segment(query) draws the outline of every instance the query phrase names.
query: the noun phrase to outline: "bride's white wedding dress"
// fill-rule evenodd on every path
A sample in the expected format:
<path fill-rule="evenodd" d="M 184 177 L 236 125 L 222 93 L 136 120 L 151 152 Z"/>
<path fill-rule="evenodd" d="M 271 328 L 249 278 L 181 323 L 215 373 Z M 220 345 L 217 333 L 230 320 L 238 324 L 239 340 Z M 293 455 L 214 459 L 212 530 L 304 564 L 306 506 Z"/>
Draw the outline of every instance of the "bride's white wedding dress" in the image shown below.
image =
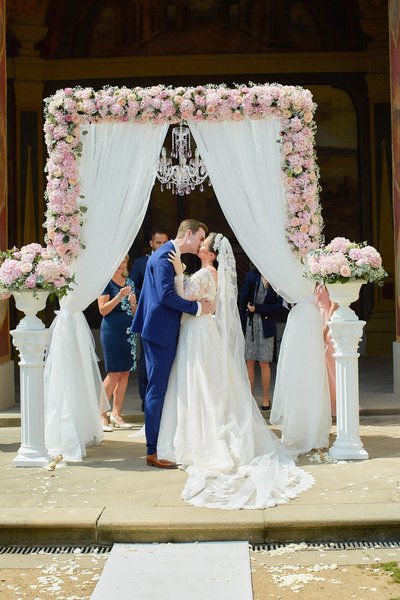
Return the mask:
<path fill-rule="evenodd" d="M 176 278 L 178 293 L 187 297 L 205 298 L 217 305 L 216 316 L 208 315 L 197 317 L 183 315 L 176 357 L 172 368 L 163 410 L 157 449 L 158 457 L 175 461 L 187 471 L 188 478 L 182 493 L 182 499 L 196 506 L 227 509 L 253 509 L 271 507 L 288 501 L 314 484 L 312 476 L 296 466 L 288 451 L 267 427 L 251 392 L 244 359 L 244 345 L 235 298 L 236 282 L 232 267 L 221 271 L 220 262 L 218 289 L 211 271 L 204 267 L 184 282 L 184 291 L 180 279 Z"/>

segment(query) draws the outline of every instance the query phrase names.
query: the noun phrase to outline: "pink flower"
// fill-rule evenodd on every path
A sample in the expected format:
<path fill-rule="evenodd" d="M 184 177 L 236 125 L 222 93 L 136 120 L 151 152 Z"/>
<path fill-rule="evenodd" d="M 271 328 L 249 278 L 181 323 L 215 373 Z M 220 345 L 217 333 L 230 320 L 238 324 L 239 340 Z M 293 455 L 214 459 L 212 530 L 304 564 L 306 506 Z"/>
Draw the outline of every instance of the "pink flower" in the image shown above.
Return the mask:
<path fill-rule="evenodd" d="M 232 120 L 237 121 L 243 120 L 244 119 L 244 115 L 242 114 L 240 110 L 239 110 L 232 112 Z"/>
<path fill-rule="evenodd" d="M 16 247 L 4 253 L 13 258 L 6 258 L 0 266 L 0 288 L 4 288 L 10 292 L 18 290 L 41 288 L 60 294 L 64 292 L 64 286 L 70 283 L 71 277 L 67 266 L 51 253 L 50 248 L 42 248 L 40 244 L 33 243 L 23 247 L 20 252 Z M 55 286 L 56 279 L 59 285 Z"/>
<path fill-rule="evenodd" d="M 33 268 L 33 264 L 30 262 L 22 262 L 20 268 L 22 273 L 25 274 L 26 274 L 31 272 Z"/>
<path fill-rule="evenodd" d="M 161 108 L 161 113 L 162 113 L 164 117 L 170 117 L 175 114 L 176 110 L 174 105 L 172 101 L 170 100 L 166 100 L 162 103 Z"/>
<path fill-rule="evenodd" d="M 5 259 L 0 268 L 0 283 L 7 286 L 11 284 L 21 276 L 21 272 L 20 263 L 18 260 L 10 259 Z"/>
<path fill-rule="evenodd" d="M 36 243 L 32 243 L 21 247 L 21 254 L 23 255 L 27 255 L 27 254 L 35 256 L 37 254 L 41 254 L 42 250 L 43 250 L 41 245 Z"/>
<path fill-rule="evenodd" d="M 336 237 L 326 246 L 327 250 L 334 252 L 346 252 L 351 245 L 351 241 L 346 238 L 340 237 Z"/>
<path fill-rule="evenodd" d="M 380 255 L 375 248 L 369 246 L 365 246 L 361 248 L 354 248 L 350 249 L 349 254 L 350 258 L 356 261 L 357 265 L 361 266 L 364 265 L 368 265 L 374 268 L 378 268 L 382 266 L 382 260 Z"/>
<path fill-rule="evenodd" d="M 160 98 L 155 98 L 151 101 L 151 105 L 158 110 L 161 110 L 162 104 L 162 102 Z"/>
<path fill-rule="evenodd" d="M 290 154 L 292 152 L 293 148 L 293 144 L 290 142 L 285 142 L 283 145 L 283 150 L 284 154 Z"/>
<path fill-rule="evenodd" d="M 188 99 L 185 99 L 181 104 L 180 108 L 182 113 L 186 113 L 189 115 L 193 113 L 195 107 L 192 101 Z"/>
<path fill-rule="evenodd" d="M 340 275 L 344 277 L 351 277 L 352 272 L 351 271 L 350 267 L 347 265 L 342 265 L 340 268 Z"/>
<path fill-rule="evenodd" d="M 32 275 L 28 276 L 25 282 L 25 284 L 28 289 L 32 289 L 36 287 L 37 279 L 35 275 L 34 274 L 30 274 Z"/>

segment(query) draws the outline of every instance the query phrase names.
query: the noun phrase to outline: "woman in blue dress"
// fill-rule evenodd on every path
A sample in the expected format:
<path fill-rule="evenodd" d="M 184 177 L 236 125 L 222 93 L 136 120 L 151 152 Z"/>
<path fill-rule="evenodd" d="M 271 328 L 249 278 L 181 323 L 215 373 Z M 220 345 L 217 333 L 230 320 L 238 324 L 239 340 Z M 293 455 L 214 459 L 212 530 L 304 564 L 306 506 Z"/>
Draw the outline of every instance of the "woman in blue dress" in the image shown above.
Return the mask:
<path fill-rule="evenodd" d="M 113 427 L 129 429 L 132 425 L 124 421 L 121 414 L 130 372 L 136 369 L 136 344 L 135 335 L 130 330 L 132 318 L 136 310 L 136 298 L 133 281 L 127 276 L 129 272 L 127 268 L 128 256 L 121 263 L 98 300 L 99 311 L 103 318 L 100 329 L 100 339 L 104 357 L 106 376 L 103 383 L 108 399 L 113 398 L 110 422 L 106 413 L 102 413 L 102 421 L 103 431 L 112 431 Z"/>

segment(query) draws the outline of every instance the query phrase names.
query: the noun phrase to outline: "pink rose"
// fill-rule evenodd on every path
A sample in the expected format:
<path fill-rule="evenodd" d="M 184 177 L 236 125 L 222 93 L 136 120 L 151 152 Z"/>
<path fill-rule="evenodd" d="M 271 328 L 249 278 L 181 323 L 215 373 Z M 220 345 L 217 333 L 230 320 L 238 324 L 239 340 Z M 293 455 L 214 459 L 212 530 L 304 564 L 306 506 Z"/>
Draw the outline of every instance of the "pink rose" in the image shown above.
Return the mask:
<path fill-rule="evenodd" d="M 31 262 L 25 262 L 23 263 L 22 263 L 20 268 L 22 273 L 26 274 L 31 272 L 33 267 L 33 266 Z"/>
<path fill-rule="evenodd" d="M 346 265 L 342 265 L 340 268 L 340 275 L 344 277 L 350 277 L 351 275 L 351 271 L 350 267 Z"/>
<path fill-rule="evenodd" d="M 287 155 L 291 153 L 293 149 L 293 144 L 290 142 L 285 142 L 283 145 L 283 153 Z"/>

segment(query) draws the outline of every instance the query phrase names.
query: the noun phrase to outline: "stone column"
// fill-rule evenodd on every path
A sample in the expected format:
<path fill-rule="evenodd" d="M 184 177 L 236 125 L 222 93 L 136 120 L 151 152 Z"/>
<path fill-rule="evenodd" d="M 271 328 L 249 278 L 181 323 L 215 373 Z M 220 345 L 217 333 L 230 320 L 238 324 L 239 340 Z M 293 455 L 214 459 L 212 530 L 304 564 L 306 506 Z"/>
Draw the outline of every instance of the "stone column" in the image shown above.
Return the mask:
<path fill-rule="evenodd" d="M 391 355 L 395 329 L 394 310 L 395 306 L 394 291 L 394 267 L 392 201 L 391 187 L 389 183 L 391 176 L 390 151 L 391 140 L 390 125 L 390 96 L 388 42 L 388 9 L 386 0 L 359 0 L 361 16 L 361 26 L 370 39 L 365 55 L 367 70 L 366 78 L 368 89 L 370 120 L 371 184 L 372 228 L 364 228 L 361 237 L 377 248 L 382 257 L 384 269 L 389 273 L 382 287 L 375 286 L 364 291 L 364 298 L 367 305 L 366 352 L 371 355 Z"/>
<path fill-rule="evenodd" d="M 30 213 L 26 209 L 26 203 L 32 203 L 35 210 L 35 223 L 42 223 L 44 208 L 43 118 L 43 93 L 44 89 L 43 74 L 43 61 L 40 57 L 40 52 L 35 47 L 45 36 L 48 28 L 42 25 L 43 2 L 35 0 L 31 4 L 32 13 L 26 13 L 24 5 L 22 15 L 17 12 L 9 14 L 10 29 L 19 43 L 19 56 L 13 59 L 14 73 L 15 112 L 16 118 L 14 133 L 17 151 L 16 160 L 17 185 L 16 189 L 17 219 L 17 229 L 14 243 L 19 246 L 34 241 L 43 242 L 44 229 L 37 226 L 36 231 L 25 227 L 26 215 Z"/>
<path fill-rule="evenodd" d="M 392 179 L 394 224 L 395 280 L 396 326 L 396 339 L 393 345 L 394 393 L 400 401 L 400 5 L 398 0 L 389 0 L 389 34 L 390 56 L 391 100 L 392 142 L 392 159 L 393 175 Z"/>
<path fill-rule="evenodd" d="M 7 151 L 6 142 L 7 138 L 6 123 L 6 53 L 5 0 L 0 0 L 0 249 L 4 251 L 8 246 L 7 223 L 8 223 L 7 204 Z M 13 405 L 15 401 L 14 384 L 14 363 L 10 359 L 9 325 L 8 300 L 0 300 L 0 411 Z"/>

